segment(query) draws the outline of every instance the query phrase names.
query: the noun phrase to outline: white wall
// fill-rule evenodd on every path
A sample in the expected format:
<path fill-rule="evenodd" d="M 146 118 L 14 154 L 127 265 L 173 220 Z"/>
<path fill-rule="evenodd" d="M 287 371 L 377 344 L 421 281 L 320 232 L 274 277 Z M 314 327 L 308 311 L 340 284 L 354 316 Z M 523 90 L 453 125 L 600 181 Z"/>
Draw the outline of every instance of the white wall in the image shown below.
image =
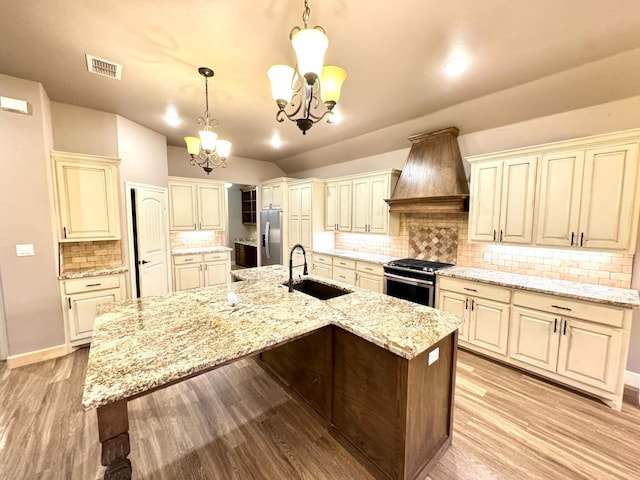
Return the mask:
<path fill-rule="evenodd" d="M 202 168 L 190 165 L 190 158 L 185 147 L 167 146 L 168 164 L 169 176 L 191 177 L 195 178 L 217 180 L 238 184 L 245 184 L 256 185 L 265 180 L 278 177 L 285 176 L 283 171 L 273 163 L 233 156 L 228 159 L 228 167 L 214 169 L 210 175 L 207 175 Z"/>
<path fill-rule="evenodd" d="M 117 126 L 116 115 L 81 107 L 51 101 L 52 109 L 52 124 L 54 143 L 54 148 L 59 151 L 79 153 L 110 157 L 114 158 L 118 157 Z"/>
<path fill-rule="evenodd" d="M 50 158 L 52 144 L 50 103 L 46 93 L 39 83 L 7 76 L 0 75 L 0 92 L 5 96 L 26 100 L 31 110 L 29 116 L 0 110 L 0 215 L 0 271 L 9 356 L 12 356 L 61 345 L 65 342 L 61 302 L 59 297 L 57 235 L 54 228 Z M 15 244 L 34 244 L 35 256 L 16 257 Z"/>

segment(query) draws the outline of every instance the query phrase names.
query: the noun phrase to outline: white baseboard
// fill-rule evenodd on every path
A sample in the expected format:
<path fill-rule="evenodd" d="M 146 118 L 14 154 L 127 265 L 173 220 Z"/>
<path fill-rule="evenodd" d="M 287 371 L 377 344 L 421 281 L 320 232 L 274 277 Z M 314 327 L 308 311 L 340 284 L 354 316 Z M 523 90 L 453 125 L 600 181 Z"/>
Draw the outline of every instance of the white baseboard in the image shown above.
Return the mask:
<path fill-rule="evenodd" d="M 640 373 L 631 372 L 626 370 L 625 375 L 625 384 L 640 390 Z"/>
<path fill-rule="evenodd" d="M 66 355 L 70 352 L 69 346 L 65 344 L 44 349 L 17 355 L 7 357 L 7 368 L 15 368 L 52 359 Z"/>

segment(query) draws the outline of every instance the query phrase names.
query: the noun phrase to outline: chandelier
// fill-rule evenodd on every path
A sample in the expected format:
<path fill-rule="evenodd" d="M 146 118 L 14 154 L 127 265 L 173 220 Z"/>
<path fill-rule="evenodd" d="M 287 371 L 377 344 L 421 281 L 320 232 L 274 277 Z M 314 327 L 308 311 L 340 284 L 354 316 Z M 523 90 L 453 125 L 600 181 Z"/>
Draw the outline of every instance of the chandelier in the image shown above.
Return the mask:
<path fill-rule="evenodd" d="M 208 79 L 214 76 L 214 71 L 206 67 L 201 67 L 197 70 L 205 79 L 205 108 L 204 117 L 200 116 L 196 119 L 198 125 L 204 128 L 198 132 L 199 137 L 184 137 L 187 147 L 188 152 L 191 157 L 191 165 L 196 165 L 202 167 L 204 171 L 209 175 L 214 168 L 220 167 L 227 168 L 226 160 L 229 155 L 231 147 L 231 142 L 219 139 L 217 134 L 211 128 L 218 126 L 218 121 L 209 117 Z"/>
<path fill-rule="evenodd" d="M 272 95 L 278 107 L 275 119 L 279 122 L 283 122 L 285 117 L 296 123 L 304 135 L 313 125 L 328 116 L 327 121 L 331 123 L 334 108 L 339 99 L 341 87 L 347 75 L 345 70 L 337 66 L 323 66 L 324 55 L 328 45 L 328 39 L 322 26 L 308 27 L 310 11 L 307 0 L 305 0 L 302 18 L 304 23 L 303 29 L 297 26 L 292 29 L 289 36 L 296 54 L 297 60 L 295 69 L 287 65 L 274 65 L 268 71 L 268 75 L 271 82 Z M 291 113 L 284 110 L 289 104 L 292 108 Z M 322 101 L 325 108 L 321 108 L 319 97 Z"/>

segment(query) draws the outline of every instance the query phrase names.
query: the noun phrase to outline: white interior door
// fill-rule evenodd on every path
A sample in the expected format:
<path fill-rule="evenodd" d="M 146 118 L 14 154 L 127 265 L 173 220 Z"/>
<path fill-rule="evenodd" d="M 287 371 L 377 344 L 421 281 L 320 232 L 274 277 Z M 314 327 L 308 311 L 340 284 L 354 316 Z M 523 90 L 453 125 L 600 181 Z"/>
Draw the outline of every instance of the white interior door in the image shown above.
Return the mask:
<path fill-rule="evenodd" d="M 168 232 L 165 220 L 166 216 L 167 200 L 166 192 L 142 187 L 135 188 L 137 244 L 138 253 L 139 291 L 140 297 L 151 296 L 169 292 L 168 275 L 167 238 Z"/>

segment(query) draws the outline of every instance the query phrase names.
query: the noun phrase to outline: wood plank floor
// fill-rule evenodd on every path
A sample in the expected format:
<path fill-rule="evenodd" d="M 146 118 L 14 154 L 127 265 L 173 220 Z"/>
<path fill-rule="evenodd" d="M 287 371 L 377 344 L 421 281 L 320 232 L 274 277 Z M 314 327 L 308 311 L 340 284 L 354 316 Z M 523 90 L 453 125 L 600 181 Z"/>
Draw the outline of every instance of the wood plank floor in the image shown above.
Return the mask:
<path fill-rule="evenodd" d="M 332 479 L 368 480 L 373 478 L 339 446 L 303 407 L 251 360 L 243 360 L 130 402 L 129 407 L 133 467 L 135 480 L 274 479 Z M 628 395 L 621 414 L 601 403 L 461 350 L 459 354 L 453 445 L 430 475 L 430 480 L 477 479 L 640 479 L 640 410 L 637 404 L 637 393 Z M 0 362 L 0 478 L 15 480 L 101 479 L 95 411 L 83 412 L 80 403 L 88 350 L 80 350 L 68 356 L 10 371 Z"/>

